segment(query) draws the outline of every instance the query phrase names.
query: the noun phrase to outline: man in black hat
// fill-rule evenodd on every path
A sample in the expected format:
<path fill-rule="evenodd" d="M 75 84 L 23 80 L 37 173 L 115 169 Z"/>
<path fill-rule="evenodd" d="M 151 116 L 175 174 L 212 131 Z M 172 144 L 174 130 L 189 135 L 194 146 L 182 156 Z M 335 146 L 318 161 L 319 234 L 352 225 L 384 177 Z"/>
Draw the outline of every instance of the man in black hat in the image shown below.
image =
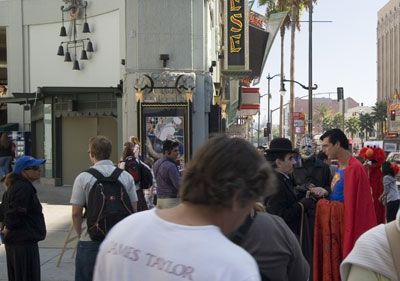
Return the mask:
<path fill-rule="evenodd" d="M 305 236 L 304 230 L 306 230 L 305 224 L 307 224 L 307 210 L 314 208 L 315 202 L 312 198 L 300 197 L 303 196 L 296 193 L 291 176 L 295 162 L 293 156 L 294 152 L 292 142 L 286 138 L 274 138 L 270 144 L 270 148 L 266 150 L 266 159 L 271 163 L 275 170 L 278 183 L 278 188 L 276 193 L 265 200 L 266 208 L 268 212 L 282 217 L 283 219 L 299 240 L 301 246 L 305 240 L 310 238 Z"/>

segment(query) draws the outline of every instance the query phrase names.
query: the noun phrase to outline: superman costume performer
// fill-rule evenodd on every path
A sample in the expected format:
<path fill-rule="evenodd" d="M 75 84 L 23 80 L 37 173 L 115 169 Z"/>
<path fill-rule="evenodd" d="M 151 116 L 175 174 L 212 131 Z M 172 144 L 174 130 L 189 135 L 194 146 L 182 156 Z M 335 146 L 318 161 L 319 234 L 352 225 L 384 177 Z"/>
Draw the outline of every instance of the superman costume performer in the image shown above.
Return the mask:
<path fill-rule="evenodd" d="M 341 261 L 346 257 L 353 247 L 355 242 L 361 234 L 376 225 L 376 218 L 369 180 L 365 170 L 361 163 L 355 157 L 350 157 L 348 161 L 348 165 L 343 169 L 338 168 L 331 184 L 332 191 L 328 200 L 324 199 L 318 201 L 317 205 L 314 234 L 313 281 L 340 281 L 340 274 L 339 270 Z"/>

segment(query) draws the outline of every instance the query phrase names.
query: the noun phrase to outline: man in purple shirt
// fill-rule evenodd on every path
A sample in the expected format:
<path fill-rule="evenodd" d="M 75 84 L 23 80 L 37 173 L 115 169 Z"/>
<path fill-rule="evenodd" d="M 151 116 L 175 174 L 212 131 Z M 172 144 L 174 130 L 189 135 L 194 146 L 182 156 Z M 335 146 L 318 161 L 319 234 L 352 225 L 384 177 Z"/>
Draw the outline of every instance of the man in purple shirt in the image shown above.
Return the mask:
<path fill-rule="evenodd" d="M 180 201 L 178 197 L 179 192 L 180 178 L 180 173 L 176 161 L 179 154 L 179 143 L 175 141 L 165 140 L 163 143 L 163 152 L 164 156 L 156 161 L 153 166 L 153 170 L 155 178 L 157 185 L 157 208 L 162 209 L 171 208 L 178 205 Z"/>

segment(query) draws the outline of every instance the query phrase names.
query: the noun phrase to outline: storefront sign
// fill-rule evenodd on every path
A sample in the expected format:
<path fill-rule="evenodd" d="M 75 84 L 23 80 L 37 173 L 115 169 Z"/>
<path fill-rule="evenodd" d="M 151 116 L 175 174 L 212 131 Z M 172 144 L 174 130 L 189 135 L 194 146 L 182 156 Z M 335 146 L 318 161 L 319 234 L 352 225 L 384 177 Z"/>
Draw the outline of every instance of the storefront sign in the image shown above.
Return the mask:
<path fill-rule="evenodd" d="M 248 0 L 226 0 L 226 24 L 225 57 L 225 71 L 248 71 L 248 9 Z"/>

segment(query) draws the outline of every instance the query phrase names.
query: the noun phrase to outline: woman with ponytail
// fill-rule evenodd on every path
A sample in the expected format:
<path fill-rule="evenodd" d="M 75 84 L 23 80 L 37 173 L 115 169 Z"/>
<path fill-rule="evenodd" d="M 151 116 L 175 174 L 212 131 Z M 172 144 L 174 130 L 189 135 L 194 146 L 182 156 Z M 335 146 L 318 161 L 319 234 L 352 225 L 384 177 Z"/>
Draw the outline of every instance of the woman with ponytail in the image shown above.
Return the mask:
<path fill-rule="evenodd" d="M 399 208 L 400 201 L 400 197 L 398 189 L 396 183 L 395 177 L 399 171 L 397 164 L 386 161 L 382 165 L 382 171 L 384 175 L 383 179 L 384 191 L 380 197 L 383 204 L 386 204 L 386 216 L 387 222 L 393 221 L 396 217 L 397 212 Z"/>

